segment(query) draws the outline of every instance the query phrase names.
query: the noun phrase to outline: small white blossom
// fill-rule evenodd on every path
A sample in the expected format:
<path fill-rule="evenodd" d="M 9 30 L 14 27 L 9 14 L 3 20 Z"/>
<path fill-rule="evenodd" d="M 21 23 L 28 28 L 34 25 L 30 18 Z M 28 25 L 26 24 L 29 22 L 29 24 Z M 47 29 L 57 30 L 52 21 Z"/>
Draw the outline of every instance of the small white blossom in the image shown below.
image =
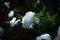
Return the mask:
<path fill-rule="evenodd" d="M 8 8 L 10 8 L 10 2 L 4 2 L 4 5 Z"/>
<path fill-rule="evenodd" d="M 16 25 L 17 25 L 20 20 L 19 18 L 16 22 L 16 17 L 12 17 L 14 18 L 10 21 L 10 26 L 13 27 Z"/>
<path fill-rule="evenodd" d="M 22 19 L 22 27 L 27 29 L 34 26 L 31 25 L 32 21 L 33 23 L 35 13 L 31 11 L 28 12 L 27 11 L 25 15 Z"/>
<path fill-rule="evenodd" d="M 36 40 L 51 40 L 51 36 L 48 34 L 42 34 L 42 35 L 37 37 Z"/>
<path fill-rule="evenodd" d="M 8 17 L 13 17 L 14 16 L 14 12 L 15 11 L 11 10 L 8 15 Z"/>

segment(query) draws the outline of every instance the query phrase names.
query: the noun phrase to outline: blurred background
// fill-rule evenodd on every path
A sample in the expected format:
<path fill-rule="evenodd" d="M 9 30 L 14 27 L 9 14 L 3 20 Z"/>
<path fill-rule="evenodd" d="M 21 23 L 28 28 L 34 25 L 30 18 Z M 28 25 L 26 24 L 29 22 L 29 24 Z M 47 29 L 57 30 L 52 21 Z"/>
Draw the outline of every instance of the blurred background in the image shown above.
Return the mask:
<path fill-rule="evenodd" d="M 56 37 L 56 33 L 58 28 L 59 25 L 60 27 L 60 13 L 59 15 L 60 11 L 60 1 L 58 0 L 0 0 L 0 39 L 3 40 L 36 40 L 36 37 L 40 35 L 45 33 L 49 33 L 52 37 L 52 39 Z M 12 18 L 8 18 L 8 13 L 12 10 L 14 10 L 14 14 L 15 12 L 14 17 L 18 18 L 16 19 L 21 19 L 22 17 L 20 16 L 24 16 L 26 12 L 31 11 L 35 12 L 36 13 L 36 17 L 37 17 L 42 20 L 41 21 L 38 25 L 34 25 L 38 27 L 34 27 L 34 29 L 29 29 L 27 30 L 21 27 L 23 26 L 21 24 L 13 28 L 11 28 L 9 22 L 11 19 Z M 10 5 L 8 6 L 5 5 Z M 7 3 L 9 4 L 6 4 Z"/>

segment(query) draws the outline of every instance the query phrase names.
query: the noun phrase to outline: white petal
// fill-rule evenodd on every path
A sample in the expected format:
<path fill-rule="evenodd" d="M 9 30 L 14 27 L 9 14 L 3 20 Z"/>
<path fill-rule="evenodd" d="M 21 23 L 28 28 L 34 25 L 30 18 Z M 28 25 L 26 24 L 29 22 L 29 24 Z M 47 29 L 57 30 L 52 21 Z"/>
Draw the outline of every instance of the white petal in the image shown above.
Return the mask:
<path fill-rule="evenodd" d="M 20 20 L 19 18 L 16 22 L 15 20 L 15 26 Z"/>
<path fill-rule="evenodd" d="M 12 27 L 16 26 L 15 25 L 16 18 L 14 17 L 10 22 L 10 26 Z"/>
<path fill-rule="evenodd" d="M 25 16 L 23 17 L 22 22 L 23 23 L 26 21 L 27 22 L 31 21 L 31 18 L 32 20 L 35 14 L 34 12 L 28 11 L 30 12 L 26 12 Z"/>
<path fill-rule="evenodd" d="M 34 16 L 36 14 L 34 12 L 30 11 L 28 12 L 26 12 L 25 16 Z"/>
<path fill-rule="evenodd" d="M 14 18 L 9 22 L 11 23 L 16 21 L 16 17 L 12 17 Z"/>
<path fill-rule="evenodd" d="M 10 11 L 8 15 L 8 17 L 13 17 L 14 15 L 14 11 Z"/>

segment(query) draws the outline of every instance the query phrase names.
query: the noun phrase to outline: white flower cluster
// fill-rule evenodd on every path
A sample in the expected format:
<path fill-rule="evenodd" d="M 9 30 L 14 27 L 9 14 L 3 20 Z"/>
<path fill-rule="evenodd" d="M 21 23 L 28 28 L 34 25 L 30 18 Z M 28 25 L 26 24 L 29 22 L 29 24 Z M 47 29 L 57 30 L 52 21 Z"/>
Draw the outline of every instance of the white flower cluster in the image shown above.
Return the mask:
<path fill-rule="evenodd" d="M 34 17 L 35 13 L 31 11 L 28 12 L 27 11 L 25 15 L 22 19 L 22 27 L 26 29 L 31 29 L 29 28 L 33 29 L 34 23 L 34 22 L 38 24 L 39 23 L 39 19 L 35 19 Z"/>
<path fill-rule="evenodd" d="M 51 40 L 51 36 L 48 34 L 42 34 L 42 35 L 37 37 L 36 40 Z"/>

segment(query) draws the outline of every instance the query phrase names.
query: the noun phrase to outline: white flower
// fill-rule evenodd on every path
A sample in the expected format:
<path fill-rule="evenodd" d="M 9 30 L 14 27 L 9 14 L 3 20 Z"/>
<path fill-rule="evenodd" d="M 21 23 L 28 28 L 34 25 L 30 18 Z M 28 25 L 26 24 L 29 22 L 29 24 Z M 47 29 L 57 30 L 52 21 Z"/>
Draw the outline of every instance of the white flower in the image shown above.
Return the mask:
<path fill-rule="evenodd" d="M 20 20 L 19 18 L 16 22 L 16 17 L 12 17 L 14 18 L 10 21 L 10 26 L 13 27 L 16 25 L 17 25 Z"/>
<path fill-rule="evenodd" d="M 14 12 L 15 11 L 11 10 L 8 15 L 8 17 L 13 17 L 14 16 Z"/>
<path fill-rule="evenodd" d="M 42 35 L 37 37 L 36 40 L 51 40 L 51 38 L 49 34 L 42 34 Z"/>
<path fill-rule="evenodd" d="M 10 8 L 10 2 L 4 2 L 4 5 L 8 8 Z"/>
<path fill-rule="evenodd" d="M 55 40 L 60 40 L 60 25 L 57 32 L 57 34 L 56 38 L 53 39 Z"/>
<path fill-rule="evenodd" d="M 33 23 L 35 13 L 31 11 L 28 12 L 27 11 L 25 15 L 22 19 L 22 27 L 27 29 L 31 27 L 31 28 L 34 27 L 30 24 Z"/>

